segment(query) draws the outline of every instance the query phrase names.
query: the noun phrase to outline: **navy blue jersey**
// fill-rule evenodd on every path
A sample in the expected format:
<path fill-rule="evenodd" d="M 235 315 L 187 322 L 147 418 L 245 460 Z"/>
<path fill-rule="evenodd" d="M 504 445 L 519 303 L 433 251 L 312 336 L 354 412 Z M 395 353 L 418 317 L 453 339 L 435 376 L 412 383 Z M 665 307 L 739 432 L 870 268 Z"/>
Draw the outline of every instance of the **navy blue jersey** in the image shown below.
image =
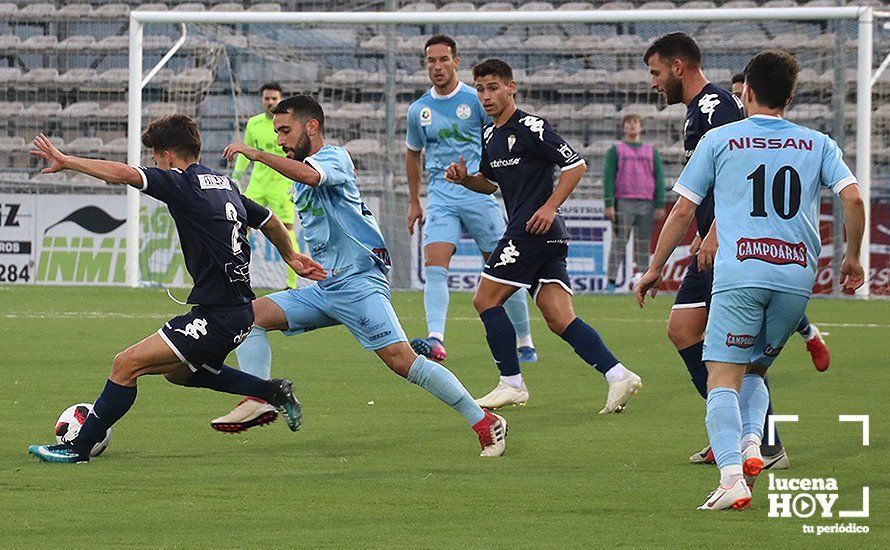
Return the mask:
<path fill-rule="evenodd" d="M 500 187 L 509 220 L 504 237 L 511 238 L 550 240 L 568 238 L 565 222 L 559 214 L 545 235 L 534 235 L 526 231 L 526 224 L 539 208 L 545 204 L 552 194 L 554 185 L 554 168 L 559 167 L 563 172 L 586 163 L 575 150 L 551 128 L 545 120 L 517 109 L 504 125 L 497 127 L 492 123 L 483 127 L 483 141 L 480 171 L 486 178 Z"/>
<path fill-rule="evenodd" d="M 166 203 L 176 225 L 187 271 L 195 281 L 187 302 L 200 305 L 233 305 L 249 303 L 255 298 L 251 288 L 249 275 L 250 249 L 247 237 L 247 227 L 260 228 L 272 217 L 271 211 L 242 195 L 231 179 L 199 164 L 192 164 L 184 171 L 178 169 L 164 170 L 153 168 L 137 167 L 143 179 L 142 192 Z"/>
<path fill-rule="evenodd" d="M 684 129 L 684 137 L 685 159 L 688 162 L 699 142 L 706 132 L 719 126 L 744 119 L 743 105 L 731 92 L 709 83 L 688 103 Z M 696 222 L 699 235 L 704 238 L 707 234 L 714 220 L 714 201 L 712 188 L 696 209 Z"/>

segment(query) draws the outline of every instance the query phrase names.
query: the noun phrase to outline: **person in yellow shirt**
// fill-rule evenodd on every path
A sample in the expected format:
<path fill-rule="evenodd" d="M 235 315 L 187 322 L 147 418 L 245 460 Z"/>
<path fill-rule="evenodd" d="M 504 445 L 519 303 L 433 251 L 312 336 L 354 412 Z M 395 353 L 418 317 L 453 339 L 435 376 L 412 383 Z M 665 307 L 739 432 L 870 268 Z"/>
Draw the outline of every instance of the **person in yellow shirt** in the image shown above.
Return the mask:
<path fill-rule="evenodd" d="M 293 202 L 293 182 L 289 179 L 261 163 L 255 163 L 244 195 L 271 210 L 282 220 L 290 235 L 295 249 L 297 249 L 296 236 L 294 229 L 295 213 L 295 206 Z M 253 148 L 284 157 L 286 153 L 277 145 L 277 136 L 274 130 L 272 120 L 272 111 L 282 99 L 282 89 L 278 83 L 265 83 L 260 89 L 261 99 L 264 112 L 250 118 L 247 123 L 243 142 Z M 242 179 L 251 162 L 246 156 L 238 155 L 232 176 L 243 187 Z M 286 288 L 297 288 L 297 275 L 291 270 L 286 270 Z"/>

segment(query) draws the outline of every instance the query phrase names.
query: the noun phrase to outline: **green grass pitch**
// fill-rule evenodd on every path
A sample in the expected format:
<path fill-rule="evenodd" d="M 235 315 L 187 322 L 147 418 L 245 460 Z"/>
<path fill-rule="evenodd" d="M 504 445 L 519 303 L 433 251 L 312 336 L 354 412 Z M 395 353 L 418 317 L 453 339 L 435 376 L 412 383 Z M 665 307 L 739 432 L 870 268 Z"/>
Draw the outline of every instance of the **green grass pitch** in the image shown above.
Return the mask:
<path fill-rule="evenodd" d="M 704 407 L 664 332 L 672 296 L 661 296 L 640 312 L 629 297 L 576 297 L 576 312 L 599 330 L 621 361 L 644 377 L 644 388 L 622 415 L 598 416 L 606 394 L 606 382 L 547 329 L 536 311 L 531 322 L 541 361 L 524 369 L 531 396 L 528 407 L 503 412 L 511 427 L 506 456 L 500 459 L 479 459 L 476 437 L 458 414 L 392 373 L 340 326 L 289 338 L 272 333 L 273 373 L 294 379 L 306 413 L 302 431 L 292 434 L 282 421 L 235 436 L 211 431 L 208 420 L 230 410 L 238 399 L 209 391 L 172 386 L 160 378 L 142 378 L 136 405 L 116 427 L 108 452 L 86 465 L 43 465 L 27 454 L 27 444 L 49 442 L 56 416 L 71 403 L 93 400 L 101 389 L 115 353 L 155 331 L 168 318 L 184 311 L 158 290 L 39 287 L 0 287 L 2 346 L 0 357 L 0 546 L 240 548 L 257 547 L 443 548 L 738 547 L 890 547 L 889 402 L 890 301 L 812 300 L 807 314 L 828 332 L 833 361 L 827 373 L 815 372 L 801 339 L 795 334 L 770 374 L 776 414 L 798 414 L 801 422 L 780 427 L 793 467 L 780 477 L 835 477 L 840 488 L 834 519 L 769 519 L 765 478 L 758 481 L 752 508 L 742 512 L 707 513 L 694 510 L 717 483 L 716 468 L 687 464 L 688 455 L 705 445 Z M 498 378 L 468 294 L 456 294 L 449 309 L 447 364 L 475 396 L 487 392 Z M 421 293 L 395 293 L 395 307 L 409 336 L 424 335 Z M 852 522 L 870 526 L 868 535 L 802 534 L 803 526 Z M 870 486 L 870 518 L 850 520 L 836 517 L 838 509 L 859 510 L 862 486 Z M 862 447 L 859 424 L 838 423 L 838 414 L 870 414 L 870 446 Z"/>

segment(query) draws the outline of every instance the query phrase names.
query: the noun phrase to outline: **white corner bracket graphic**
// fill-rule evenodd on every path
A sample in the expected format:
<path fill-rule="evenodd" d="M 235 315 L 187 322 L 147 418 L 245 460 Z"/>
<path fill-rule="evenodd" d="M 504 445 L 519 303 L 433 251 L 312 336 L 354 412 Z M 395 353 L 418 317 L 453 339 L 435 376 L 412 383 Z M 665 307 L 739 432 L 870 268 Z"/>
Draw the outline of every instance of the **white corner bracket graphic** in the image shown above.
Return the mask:
<path fill-rule="evenodd" d="M 869 446 L 870 442 L 869 429 L 869 415 L 838 415 L 839 422 L 862 422 L 862 446 Z"/>
<path fill-rule="evenodd" d="M 857 511 L 853 510 L 842 510 L 838 512 L 839 517 L 844 518 L 865 518 L 869 517 L 869 494 L 870 496 L 869 486 L 862 486 L 862 509 Z"/>
<path fill-rule="evenodd" d="M 775 445 L 775 422 L 798 422 L 800 416 L 796 415 L 768 415 L 767 436 L 767 445 Z"/>

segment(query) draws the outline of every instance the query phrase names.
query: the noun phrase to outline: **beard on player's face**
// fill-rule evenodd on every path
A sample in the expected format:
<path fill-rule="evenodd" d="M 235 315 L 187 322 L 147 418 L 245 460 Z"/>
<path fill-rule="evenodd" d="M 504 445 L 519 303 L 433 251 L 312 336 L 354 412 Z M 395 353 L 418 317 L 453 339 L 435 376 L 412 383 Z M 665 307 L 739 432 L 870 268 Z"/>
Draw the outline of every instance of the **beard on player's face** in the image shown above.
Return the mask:
<path fill-rule="evenodd" d="M 663 87 L 663 91 L 667 104 L 674 104 L 682 102 L 683 98 L 683 89 L 682 82 L 672 73 L 668 73 L 666 82 Z"/>
<path fill-rule="evenodd" d="M 296 142 L 293 147 L 286 145 L 282 146 L 283 151 L 285 152 L 287 157 L 295 160 L 304 161 L 311 151 L 311 144 L 307 133 L 303 132 L 296 138 Z"/>

